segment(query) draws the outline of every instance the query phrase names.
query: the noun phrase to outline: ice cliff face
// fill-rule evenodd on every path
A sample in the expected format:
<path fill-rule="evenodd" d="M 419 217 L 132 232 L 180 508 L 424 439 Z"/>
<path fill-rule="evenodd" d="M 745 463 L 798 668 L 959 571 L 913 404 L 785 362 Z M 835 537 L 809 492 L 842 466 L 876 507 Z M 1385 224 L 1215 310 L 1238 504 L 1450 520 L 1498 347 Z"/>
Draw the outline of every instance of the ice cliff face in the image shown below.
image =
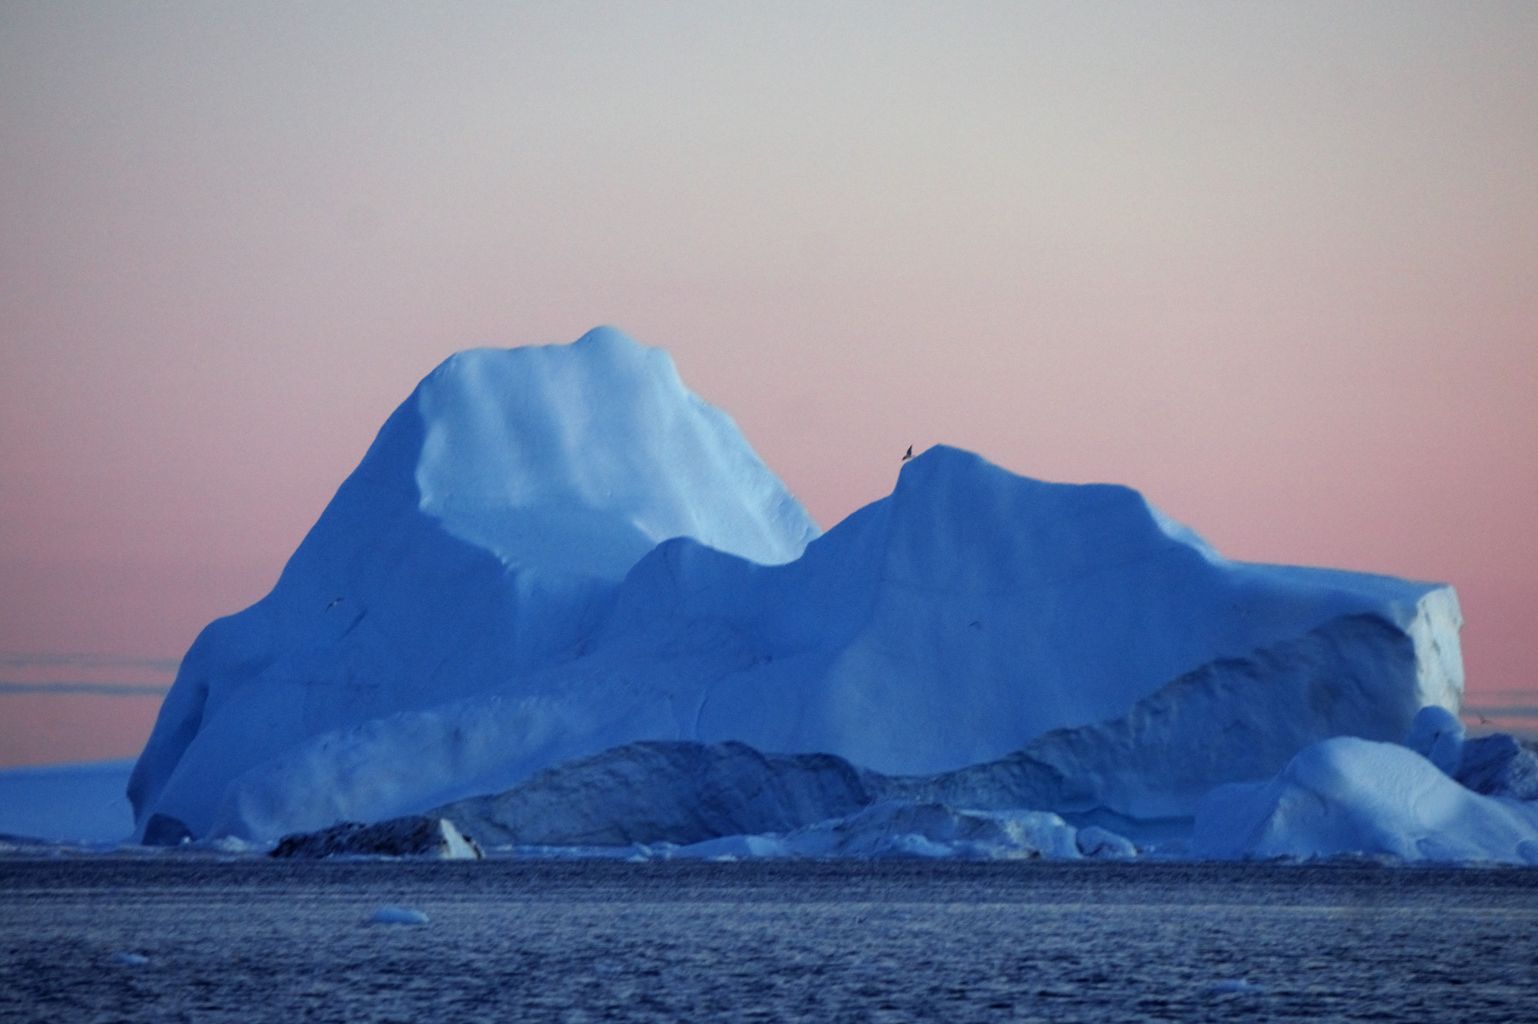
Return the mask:
<path fill-rule="evenodd" d="M 1373 736 L 1397 740 L 1422 704 L 1457 706 L 1461 697 L 1460 612 L 1450 588 L 1362 574 L 1228 562 L 1124 486 L 1050 484 L 1019 477 L 966 452 L 938 446 L 905 465 L 892 496 L 865 508 L 813 543 L 799 561 L 775 568 L 759 568 L 679 540 L 663 546 L 636 565 L 595 643 L 595 654 L 634 663 L 688 657 L 714 662 L 715 681 L 699 693 L 692 737 L 704 740 L 739 739 L 765 750 L 822 750 L 886 773 L 934 773 L 1001 757 L 1049 731 L 1112 720 L 1182 675 L 1224 658 L 1264 661 L 1239 673 L 1263 677 L 1286 661 L 1263 652 L 1342 620 L 1366 615 L 1385 625 L 1381 634 L 1321 639 L 1309 655 L 1315 663 L 1351 657 L 1363 698 L 1345 692 L 1339 709 L 1326 682 L 1278 715 L 1308 720 L 1307 730 L 1352 731 L 1379 717 Z"/>
<path fill-rule="evenodd" d="M 640 742 L 616 748 L 544 771 L 499 795 L 466 799 L 431 812 L 455 821 L 490 846 L 612 846 L 664 842 L 688 844 L 725 836 L 784 832 L 857 812 L 875 801 L 880 790 L 867 784 L 867 774 L 831 754 L 768 755 L 738 743 L 717 744 Z"/>
<path fill-rule="evenodd" d="M 1003 806 L 1004 793 L 1056 794 L 1038 807 L 1120 819 L 1189 814 L 1201 786 L 1272 774 L 1306 743 L 1342 732 L 1398 740 L 1422 704 L 1458 708 L 1462 685 L 1456 600 L 1449 588 L 1361 574 L 1229 562 L 1126 487 L 1047 484 L 1019 477 L 966 452 L 938 447 L 905 464 L 894 491 L 822 536 L 725 419 L 682 388 L 665 357 L 608 331 L 563 348 L 468 353 L 441 366 L 395 414 L 261 604 L 210 626 L 190 651 L 131 784 L 140 830 L 153 838 L 229 833 L 261 839 L 347 820 L 377 820 L 511 787 L 552 766 L 639 740 L 738 741 L 763 751 L 833 754 L 887 775 L 960 778 L 964 806 Z M 963 769 L 1017 756 L 1017 768 Z"/>
<path fill-rule="evenodd" d="M 1079 822 L 1098 822 L 1138 838 L 1162 838 L 1186 832 L 1199 800 L 1214 786 L 1231 780 L 1265 778 L 1276 774 L 1297 751 L 1323 738 L 1343 734 L 1386 740 L 1402 736 L 1412 721 L 1417 690 L 1404 684 L 1416 676 L 1418 661 L 1414 641 L 1399 627 L 1371 613 L 1333 618 L 1305 634 L 1262 646 L 1244 657 L 1221 657 L 1179 677 L 1131 706 L 1124 714 L 1085 726 L 1055 729 L 1002 758 L 927 778 L 902 780 L 907 796 L 990 808 L 1033 807 L 1050 809 Z"/>
<path fill-rule="evenodd" d="M 495 797 L 468 800 L 432 811 L 468 825 L 474 833 L 502 845 L 618 845 L 660 842 L 688 843 L 728 835 L 782 832 L 850 814 L 851 808 L 883 800 L 915 801 L 994 811 L 1028 808 L 1052 811 L 1079 825 L 1099 824 L 1144 841 L 1186 835 L 1199 802 L 1215 785 L 1276 775 L 1302 748 L 1336 733 L 1384 738 L 1403 734 L 1413 718 L 1402 681 L 1415 675 L 1415 644 L 1405 633 L 1375 615 L 1332 619 L 1317 629 L 1238 658 L 1219 658 L 1164 685 L 1120 716 L 1090 725 L 1053 729 L 1000 758 L 933 775 L 884 775 L 827 755 L 767 756 L 735 742 L 716 747 L 688 743 L 627 745 L 553 767 Z M 1457 722 L 1446 709 L 1434 705 L 1413 720 L 1419 722 L 1431 711 Z"/>

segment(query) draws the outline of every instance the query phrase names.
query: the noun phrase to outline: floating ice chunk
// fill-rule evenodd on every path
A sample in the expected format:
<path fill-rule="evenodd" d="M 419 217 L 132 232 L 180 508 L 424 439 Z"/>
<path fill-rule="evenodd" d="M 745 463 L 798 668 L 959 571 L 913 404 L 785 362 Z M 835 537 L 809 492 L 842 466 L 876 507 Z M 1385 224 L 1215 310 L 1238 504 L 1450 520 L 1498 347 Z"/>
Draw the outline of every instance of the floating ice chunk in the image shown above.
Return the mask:
<path fill-rule="evenodd" d="M 1218 859 L 1293 857 L 1385 856 L 1408 861 L 1538 864 L 1538 806 L 1523 801 L 1478 795 L 1449 778 L 1425 758 L 1399 745 L 1339 737 L 1312 745 L 1297 755 L 1276 778 L 1268 782 L 1219 786 L 1204 798 L 1196 813 L 1193 852 L 1199 857 Z"/>
<path fill-rule="evenodd" d="M 1085 857 L 1105 859 L 1128 859 L 1137 857 L 1137 848 L 1131 841 L 1120 835 L 1098 826 L 1088 826 L 1078 830 L 1076 840 L 1078 850 Z"/>
<path fill-rule="evenodd" d="M 109 961 L 114 965 L 128 967 L 144 966 L 150 962 L 149 958 L 141 954 L 127 951 L 120 951 L 113 954 Z"/>
<path fill-rule="evenodd" d="M 216 853 L 235 856 L 268 852 L 264 844 L 255 842 L 231 835 L 226 835 L 198 844 Z"/>
<path fill-rule="evenodd" d="M 991 818 L 1003 831 L 1003 842 L 984 841 L 991 857 L 1030 857 L 1039 856 L 1057 860 L 1077 859 L 1082 855 L 1076 830 L 1055 813 L 1036 810 L 1017 809 L 997 811 L 965 811 L 958 814 L 973 814 Z"/>
<path fill-rule="evenodd" d="M 736 835 L 715 838 L 683 846 L 673 851 L 672 856 L 681 859 L 720 860 L 737 860 L 794 857 L 797 853 L 781 837 L 770 835 Z"/>
<path fill-rule="evenodd" d="M 1264 986 L 1246 979 L 1222 979 L 1208 987 L 1207 992 L 1212 995 L 1256 995 L 1264 991 Z"/>
<path fill-rule="evenodd" d="M 1080 856 L 1073 829 L 1054 813 L 1027 810 L 993 811 L 960 810 L 941 804 L 893 800 L 874 804 L 854 814 L 795 830 L 779 838 L 790 856 L 826 858 L 878 859 L 885 858 L 1029 859 L 1033 858 L 1076 859 Z"/>
<path fill-rule="evenodd" d="M 429 919 L 425 913 L 414 909 L 391 905 L 383 905 L 376 909 L 367 921 L 371 924 L 413 925 L 423 925 L 428 923 Z"/>

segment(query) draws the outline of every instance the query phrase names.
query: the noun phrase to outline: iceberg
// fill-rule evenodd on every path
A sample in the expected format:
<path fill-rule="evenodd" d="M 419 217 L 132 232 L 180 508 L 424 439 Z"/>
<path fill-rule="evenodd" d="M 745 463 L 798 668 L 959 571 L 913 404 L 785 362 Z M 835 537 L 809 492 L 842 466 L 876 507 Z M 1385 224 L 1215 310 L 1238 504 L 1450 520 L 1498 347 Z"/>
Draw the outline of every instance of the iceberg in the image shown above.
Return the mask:
<path fill-rule="evenodd" d="M 1398 744 L 1374 742 L 1352 737 L 1337 737 L 1312 745 L 1300 753 L 1270 782 L 1231 784 L 1215 788 L 1199 805 L 1195 819 L 1192 853 L 1207 859 L 1324 858 L 1342 856 L 1382 856 L 1404 861 L 1538 865 L 1538 803 L 1481 795 L 1459 784 L 1425 756 Z"/>
<path fill-rule="evenodd" d="M 1462 691 L 1458 601 L 1450 587 L 1381 576 L 1229 561 L 1128 487 L 1045 483 L 1016 475 L 973 454 L 940 445 L 903 464 L 893 491 L 822 534 L 725 416 L 685 390 L 667 356 L 604 328 L 569 346 L 464 353 L 439 366 L 394 414 L 261 603 L 207 627 L 190 649 L 130 784 L 138 832 L 147 842 L 227 834 L 262 841 L 347 821 L 377 821 L 509 791 L 551 769 L 629 748 L 580 778 L 610 778 L 612 787 L 553 777 L 511 799 L 519 820 L 555 833 L 603 835 L 618 819 L 686 839 L 714 814 L 779 829 L 830 800 L 829 815 L 857 813 L 858 787 L 879 776 L 899 800 L 988 811 L 1029 808 L 1124 834 L 1190 820 L 1203 793 L 1217 784 L 1270 777 L 1307 745 L 1338 734 L 1398 740 L 1423 705 L 1458 710 Z M 669 756 L 629 746 L 644 741 L 745 745 L 721 762 L 728 777 L 756 758 L 764 794 L 706 780 L 690 789 L 638 783 Z M 578 786 L 580 798 L 561 803 L 563 785 Z M 842 760 L 810 767 L 809 754 Z"/>

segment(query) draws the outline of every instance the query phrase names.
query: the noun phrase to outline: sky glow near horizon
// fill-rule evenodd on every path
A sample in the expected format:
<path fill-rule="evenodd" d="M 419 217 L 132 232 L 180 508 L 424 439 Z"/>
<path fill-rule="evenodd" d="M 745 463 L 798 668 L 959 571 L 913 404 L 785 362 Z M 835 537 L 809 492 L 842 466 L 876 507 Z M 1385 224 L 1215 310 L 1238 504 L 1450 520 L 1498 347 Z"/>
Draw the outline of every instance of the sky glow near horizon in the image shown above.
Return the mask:
<path fill-rule="evenodd" d="M 1470 703 L 1538 718 L 1538 530 L 1538 8 L 1530 4 L 458 4 L 48 4 L 0 1 L 0 719 L 0 764 L 133 755 L 144 739 L 175 661 L 205 623 L 259 599 L 391 410 L 440 359 L 465 346 L 567 342 L 603 322 L 670 351 L 690 388 L 726 411 L 825 528 L 890 490 L 903 448 L 949 442 L 1031 477 L 1128 482 L 1236 559 L 1322 564 L 1453 582 L 1463 602 Z"/>

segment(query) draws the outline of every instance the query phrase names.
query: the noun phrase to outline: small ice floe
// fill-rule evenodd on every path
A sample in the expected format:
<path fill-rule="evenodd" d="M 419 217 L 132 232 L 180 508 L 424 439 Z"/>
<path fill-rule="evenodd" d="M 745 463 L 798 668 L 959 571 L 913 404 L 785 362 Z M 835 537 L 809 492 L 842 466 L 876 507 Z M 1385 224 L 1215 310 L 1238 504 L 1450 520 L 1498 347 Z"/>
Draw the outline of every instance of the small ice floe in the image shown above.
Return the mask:
<path fill-rule="evenodd" d="M 236 856 L 264 852 L 264 846 L 239 837 L 226 835 L 212 839 L 207 842 L 206 846 L 210 851 L 220 854 Z"/>
<path fill-rule="evenodd" d="M 1077 830 L 1076 845 L 1084 857 L 1104 859 L 1134 859 L 1138 852 L 1136 846 L 1128 839 L 1098 826 L 1087 826 Z"/>
<path fill-rule="evenodd" d="M 423 925 L 428 923 L 429 919 L 426 914 L 415 909 L 391 905 L 384 905 L 376 909 L 368 919 L 369 924 L 416 925 Z"/>
<path fill-rule="evenodd" d="M 1225 995 L 1256 995 L 1264 991 L 1264 987 L 1258 983 L 1253 982 L 1243 978 L 1235 979 L 1222 979 L 1209 986 L 1206 991 L 1210 995 L 1218 996 Z"/>
<path fill-rule="evenodd" d="M 118 951 L 113 954 L 109 961 L 114 965 L 128 967 L 144 966 L 150 962 L 148 957 L 141 954 L 127 951 Z"/>

